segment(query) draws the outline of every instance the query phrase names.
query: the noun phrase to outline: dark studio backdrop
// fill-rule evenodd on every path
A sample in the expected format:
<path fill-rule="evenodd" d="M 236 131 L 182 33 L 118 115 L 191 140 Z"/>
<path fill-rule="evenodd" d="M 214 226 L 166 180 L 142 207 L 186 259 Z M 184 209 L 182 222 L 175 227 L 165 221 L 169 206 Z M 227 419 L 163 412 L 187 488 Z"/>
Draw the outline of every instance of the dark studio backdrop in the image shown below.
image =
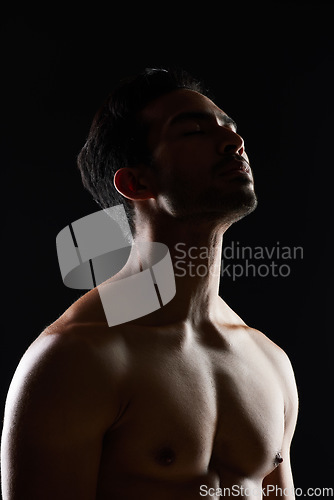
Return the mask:
<path fill-rule="evenodd" d="M 223 264 L 227 268 L 221 284 L 221 295 L 249 325 L 261 330 L 288 353 L 294 367 L 300 398 L 300 413 L 292 449 L 292 462 L 296 487 L 333 487 L 332 366 L 333 330 L 330 320 L 330 274 L 333 268 L 328 241 L 333 228 L 331 197 L 334 174 L 332 145 L 333 57 L 332 7 L 330 3 L 309 4 L 272 2 L 248 7 L 203 6 L 197 11 L 192 4 L 182 11 L 166 5 L 155 12 L 143 5 L 139 8 L 95 8 L 69 13 L 49 10 L 35 15 L 32 11 L 9 13 L 1 20 L 2 96 L 1 126 L 2 222 L 2 271 L 3 279 L 1 355 L 1 412 L 13 373 L 23 353 L 35 337 L 82 294 L 66 288 L 62 283 L 57 260 L 55 241 L 57 233 L 71 222 L 99 209 L 82 187 L 75 159 L 84 141 L 96 110 L 119 79 L 149 66 L 179 66 L 203 80 L 213 92 L 217 104 L 237 121 L 240 133 L 244 138 L 254 171 L 259 205 L 254 213 L 232 227 L 226 235 L 224 245 L 230 249 Z M 252 254 L 247 254 L 248 276 L 239 253 L 250 246 Z M 262 248 L 263 258 L 254 252 Z"/>

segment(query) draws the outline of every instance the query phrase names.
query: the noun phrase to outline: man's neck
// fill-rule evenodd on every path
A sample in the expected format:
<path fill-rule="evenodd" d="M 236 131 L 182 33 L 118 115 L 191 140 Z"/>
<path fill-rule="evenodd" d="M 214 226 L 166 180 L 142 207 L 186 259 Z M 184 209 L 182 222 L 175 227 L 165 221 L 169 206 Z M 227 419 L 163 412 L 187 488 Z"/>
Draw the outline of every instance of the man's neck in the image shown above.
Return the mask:
<path fill-rule="evenodd" d="M 176 288 L 176 293 L 173 299 L 163 307 L 150 315 L 150 317 L 144 317 L 139 321 L 144 323 L 163 324 L 181 322 L 189 322 L 195 326 L 205 321 L 217 321 L 219 315 L 218 306 L 221 302 L 218 294 L 220 279 L 222 240 L 226 227 L 216 225 L 201 227 L 201 224 L 190 222 L 186 223 L 176 223 L 168 227 L 161 224 L 155 227 L 150 226 L 137 233 L 134 242 L 133 250 L 123 272 L 127 275 L 135 273 L 150 265 L 151 258 L 150 251 L 147 251 L 147 243 L 152 242 L 164 243 L 169 249 L 174 269 Z M 145 251 L 141 252 L 141 243 L 145 243 Z"/>

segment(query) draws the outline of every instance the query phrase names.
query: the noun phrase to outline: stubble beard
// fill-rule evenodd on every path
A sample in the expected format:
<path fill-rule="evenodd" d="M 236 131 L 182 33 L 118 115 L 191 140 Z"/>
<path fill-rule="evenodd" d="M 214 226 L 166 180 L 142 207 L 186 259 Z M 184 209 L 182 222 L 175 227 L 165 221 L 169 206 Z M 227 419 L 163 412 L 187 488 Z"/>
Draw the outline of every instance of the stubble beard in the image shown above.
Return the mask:
<path fill-rule="evenodd" d="M 171 212 L 177 219 L 197 223 L 208 221 L 216 221 L 221 223 L 230 225 L 240 220 L 254 211 L 257 206 L 257 198 L 252 186 L 245 183 L 237 189 L 222 193 L 222 189 L 212 189 L 198 198 L 188 189 L 175 189 L 170 197 L 170 208 Z"/>

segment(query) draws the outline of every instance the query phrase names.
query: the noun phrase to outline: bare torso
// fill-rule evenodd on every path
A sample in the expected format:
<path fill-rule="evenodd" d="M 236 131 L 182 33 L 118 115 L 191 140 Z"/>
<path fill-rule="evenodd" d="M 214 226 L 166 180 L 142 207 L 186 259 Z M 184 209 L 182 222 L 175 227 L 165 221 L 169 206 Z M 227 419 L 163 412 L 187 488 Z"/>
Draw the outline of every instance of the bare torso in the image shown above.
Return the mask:
<path fill-rule="evenodd" d="M 195 332 L 185 326 L 171 329 L 138 329 L 122 336 L 123 341 L 122 354 L 129 368 L 125 409 L 115 425 L 106 433 L 100 470 L 98 498 L 139 499 L 152 498 L 182 500 L 201 498 L 199 494 L 219 487 L 261 489 L 262 479 L 277 466 L 276 457 L 281 450 L 284 430 L 284 391 L 278 374 L 270 358 L 270 351 L 275 348 L 258 332 L 241 325 L 232 327 L 205 328 L 200 332 Z"/>
<path fill-rule="evenodd" d="M 187 322 L 161 326 L 126 324 L 109 329 L 103 321 L 87 322 L 84 317 L 92 315 L 86 302 L 83 308 L 87 312 L 81 317 L 80 307 L 67 313 L 43 333 L 30 349 L 32 359 L 39 357 L 34 351 L 51 338 L 74 337 L 74 346 L 88 345 L 103 370 L 103 391 L 99 396 L 100 382 L 95 384 L 94 367 L 82 365 L 66 374 L 66 360 L 63 366 L 65 382 L 59 381 L 60 389 L 65 385 L 68 393 L 60 403 L 53 403 L 52 385 L 55 375 L 51 374 L 47 387 L 38 388 L 36 392 L 37 406 L 42 399 L 42 412 L 50 405 L 50 420 L 53 427 L 63 420 L 64 407 L 74 405 L 77 397 L 76 376 L 83 378 L 84 389 L 78 388 L 85 399 L 86 386 L 93 380 L 91 392 L 83 406 L 84 410 L 100 429 L 88 433 L 90 440 L 100 436 L 101 446 L 94 448 L 97 457 L 78 467 L 77 475 L 84 466 L 89 472 L 96 466 L 96 479 L 86 480 L 92 492 L 86 498 L 125 500 L 193 500 L 201 498 L 219 498 L 218 488 L 227 488 L 240 498 L 261 498 L 261 490 L 264 478 L 278 467 L 283 444 L 287 406 L 291 400 L 288 361 L 284 352 L 258 331 L 248 327 L 236 315 L 230 314 L 226 324 L 203 323 L 196 331 Z M 73 447 L 68 441 L 74 433 L 74 442 L 82 437 L 73 421 L 73 430 L 65 437 L 63 446 Z M 108 416 L 108 393 L 117 403 L 115 414 Z M 62 357 L 56 358 L 54 363 L 57 379 L 62 368 Z M 44 468 L 45 458 L 36 457 L 35 467 Z M 40 439 L 45 421 L 43 416 L 36 435 Z M 55 458 L 47 468 L 48 473 L 60 460 Z M 79 451 L 69 463 L 82 458 Z M 52 363 L 48 362 L 46 370 L 53 370 Z M 57 471 L 57 480 L 66 471 Z M 81 409 L 76 419 L 81 420 Z M 26 362 L 28 373 L 30 360 Z M 69 473 L 68 482 L 74 473 Z"/>
<path fill-rule="evenodd" d="M 121 407 L 117 418 L 104 435 L 98 482 L 98 499 L 129 499 L 190 500 L 203 497 L 213 498 L 217 488 L 234 488 L 242 498 L 243 487 L 246 493 L 261 491 L 263 479 L 278 466 L 283 441 L 285 422 L 286 386 L 280 365 L 286 363 L 284 352 L 261 333 L 247 326 L 227 307 L 228 323 L 220 325 L 205 323 L 196 331 L 186 323 L 163 326 L 127 325 L 111 328 L 100 325 L 96 327 L 104 354 L 111 351 L 122 367 Z M 88 325 L 86 335 L 90 335 L 92 327 Z"/>

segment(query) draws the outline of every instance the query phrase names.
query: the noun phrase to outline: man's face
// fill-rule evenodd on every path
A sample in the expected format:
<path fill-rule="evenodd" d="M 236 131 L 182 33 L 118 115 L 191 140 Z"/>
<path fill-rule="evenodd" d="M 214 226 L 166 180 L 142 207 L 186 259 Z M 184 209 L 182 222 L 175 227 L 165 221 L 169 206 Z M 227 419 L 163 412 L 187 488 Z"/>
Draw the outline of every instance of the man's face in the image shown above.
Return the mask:
<path fill-rule="evenodd" d="M 143 120 L 149 124 L 148 145 L 152 154 L 158 206 L 178 218 L 187 217 L 199 219 L 215 219 L 233 222 L 255 209 L 256 205 L 252 173 L 249 165 L 249 161 L 244 149 L 244 141 L 236 132 L 236 125 L 228 116 L 209 99 L 201 94 L 190 90 L 180 89 L 165 95 L 150 103 L 142 112 Z"/>

